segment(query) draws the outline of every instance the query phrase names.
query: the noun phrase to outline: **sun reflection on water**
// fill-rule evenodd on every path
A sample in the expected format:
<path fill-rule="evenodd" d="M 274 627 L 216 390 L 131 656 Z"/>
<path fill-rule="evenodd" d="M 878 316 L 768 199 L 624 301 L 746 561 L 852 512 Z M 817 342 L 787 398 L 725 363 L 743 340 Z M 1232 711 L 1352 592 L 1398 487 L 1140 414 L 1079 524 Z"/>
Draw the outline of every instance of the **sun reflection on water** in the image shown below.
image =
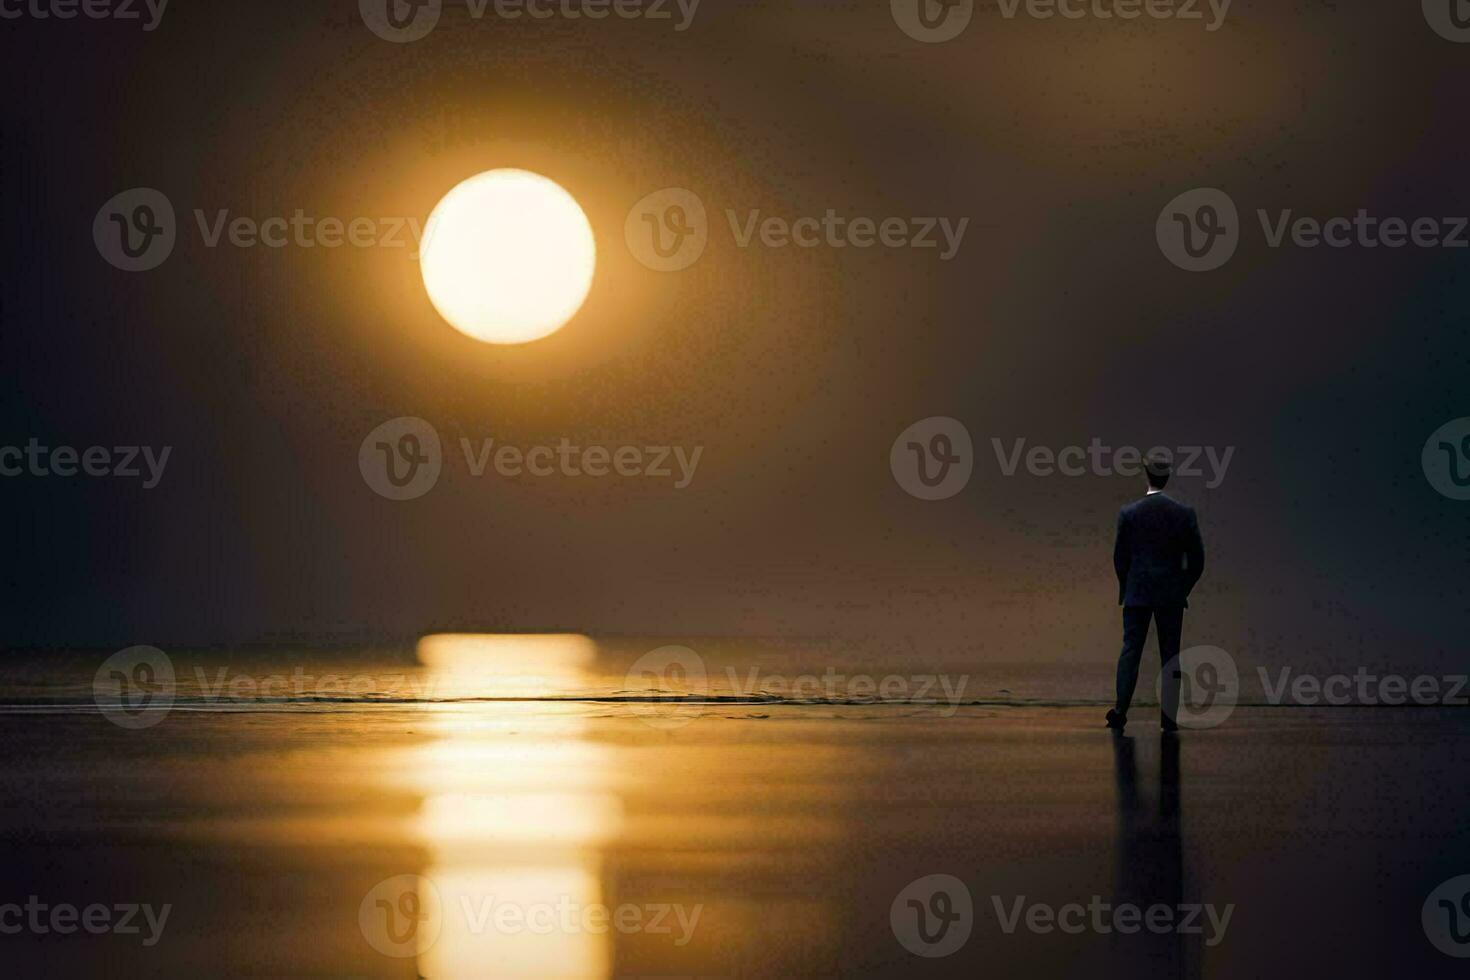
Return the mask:
<path fill-rule="evenodd" d="M 600 978 L 611 975 L 613 956 L 611 937 L 585 922 L 582 911 L 604 905 L 601 848 L 617 837 L 623 820 L 616 751 L 587 738 L 586 722 L 572 706 L 501 702 L 437 706 L 426 719 L 431 740 L 411 749 L 413 757 L 402 773 L 424 797 L 412 830 L 429 857 L 423 876 L 436 887 L 443 921 L 433 942 L 418 951 L 418 970 L 425 977 L 531 977 Z M 597 649 L 588 637 L 439 635 L 422 639 L 417 652 L 439 692 L 472 697 L 544 696 L 584 688 Z"/>
<path fill-rule="evenodd" d="M 590 687 L 592 669 L 597 657 L 597 646 L 591 638 L 576 634 L 495 635 L 485 634 L 436 634 L 423 637 L 415 648 L 418 661 L 428 672 L 428 685 L 436 697 L 502 698 L 513 697 L 544 698 L 575 694 Z"/>

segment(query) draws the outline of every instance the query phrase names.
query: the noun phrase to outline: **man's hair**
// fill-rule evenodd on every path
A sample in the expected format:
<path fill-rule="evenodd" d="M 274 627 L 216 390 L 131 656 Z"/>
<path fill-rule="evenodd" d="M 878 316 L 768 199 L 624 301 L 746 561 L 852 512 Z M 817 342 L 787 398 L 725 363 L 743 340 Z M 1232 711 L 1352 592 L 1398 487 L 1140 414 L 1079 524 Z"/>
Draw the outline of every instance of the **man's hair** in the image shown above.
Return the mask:
<path fill-rule="evenodd" d="M 1145 461 L 1145 468 L 1149 485 L 1153 488 L 1161 490 L 1167 485 L 1172 471 L 1171 459 L 1165 454 L 1154 453 L 1148 456 Z"/>

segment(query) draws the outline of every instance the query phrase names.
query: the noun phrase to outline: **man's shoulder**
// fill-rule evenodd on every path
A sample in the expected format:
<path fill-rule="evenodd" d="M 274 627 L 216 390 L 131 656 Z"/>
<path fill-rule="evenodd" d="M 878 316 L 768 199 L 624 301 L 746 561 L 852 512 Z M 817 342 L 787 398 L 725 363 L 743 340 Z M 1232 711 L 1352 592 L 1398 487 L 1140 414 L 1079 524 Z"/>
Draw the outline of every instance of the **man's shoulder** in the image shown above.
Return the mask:
<path fill-rule="evenodd" d="M 1172 497 L 1160 493 L 1157 497 L 1171 509 L 1182 515 L 1186 515 L 1192 518 L 1196 516 L 1195 509 L 1187 504 Z"/>
<path fill-rule="evenodd" d="M 1171 504 L 1183 511 L 1191 514 L 1195 513 L 1195 508 L 1180 500 L 1170 497 L 1168 499 Z"/>
<path fill-rule="evenodd" d="M 1158 492 L 1141 498 L 1124 505 L 1120 511 L 1120 516 L 1130 516 L 1146 510 L 1152 510 L 1156 513 L 1167 510 L 1192 516 L 1195 514 L 1195 509 L 1162 492 Z"/>

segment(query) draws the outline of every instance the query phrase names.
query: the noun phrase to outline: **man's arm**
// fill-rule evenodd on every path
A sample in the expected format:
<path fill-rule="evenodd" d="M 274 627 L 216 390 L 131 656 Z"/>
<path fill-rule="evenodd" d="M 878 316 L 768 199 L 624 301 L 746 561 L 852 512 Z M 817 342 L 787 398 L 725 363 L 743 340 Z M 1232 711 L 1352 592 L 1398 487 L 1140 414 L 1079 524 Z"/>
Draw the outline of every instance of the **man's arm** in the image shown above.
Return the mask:
<path fill-rule="evenodd" d="M 1131 548 L 1128 541 L 1125 511 L 1120 511 L 1118 518 L 1113 559 L 1119 584 L 1119 605 L 1123 603 L 1125 594 L 1127 578 L 1131 560 Z"/>
<path fill-rule="evenodd" d="M 1196 513 L 1192 508 L 1189 512 L 1186 532 L 1185 553 L 1189 578 L 1188 589 L 1192 590 L 1202 576 L 1205 559 L 1203 543 Z"/>

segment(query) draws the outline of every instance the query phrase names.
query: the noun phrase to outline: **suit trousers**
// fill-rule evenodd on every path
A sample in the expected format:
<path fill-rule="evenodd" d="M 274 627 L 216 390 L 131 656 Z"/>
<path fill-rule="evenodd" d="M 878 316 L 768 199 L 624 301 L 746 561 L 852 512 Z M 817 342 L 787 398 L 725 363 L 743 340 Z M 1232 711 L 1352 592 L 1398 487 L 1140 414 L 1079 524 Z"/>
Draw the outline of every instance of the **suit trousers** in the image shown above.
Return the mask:
<path fill-rule="evenodd" d="M 1161 713 L 1171 721 L 1176 720 L 1180 686 L 1180 670 L 1176 659 L 1180 650 L 1184 609 L 1178 607 L 1162 608 L 1127 606 L 1123 608 L 1123 645 L 1117 668 L 1116 691 L 1116 710 L 1123 715 L 1127 714 L 1135 691 L 1143 652 L 1151 619 L 1157 624 L 1159 650 L 1164 673 L 1161 694 Z"/>

